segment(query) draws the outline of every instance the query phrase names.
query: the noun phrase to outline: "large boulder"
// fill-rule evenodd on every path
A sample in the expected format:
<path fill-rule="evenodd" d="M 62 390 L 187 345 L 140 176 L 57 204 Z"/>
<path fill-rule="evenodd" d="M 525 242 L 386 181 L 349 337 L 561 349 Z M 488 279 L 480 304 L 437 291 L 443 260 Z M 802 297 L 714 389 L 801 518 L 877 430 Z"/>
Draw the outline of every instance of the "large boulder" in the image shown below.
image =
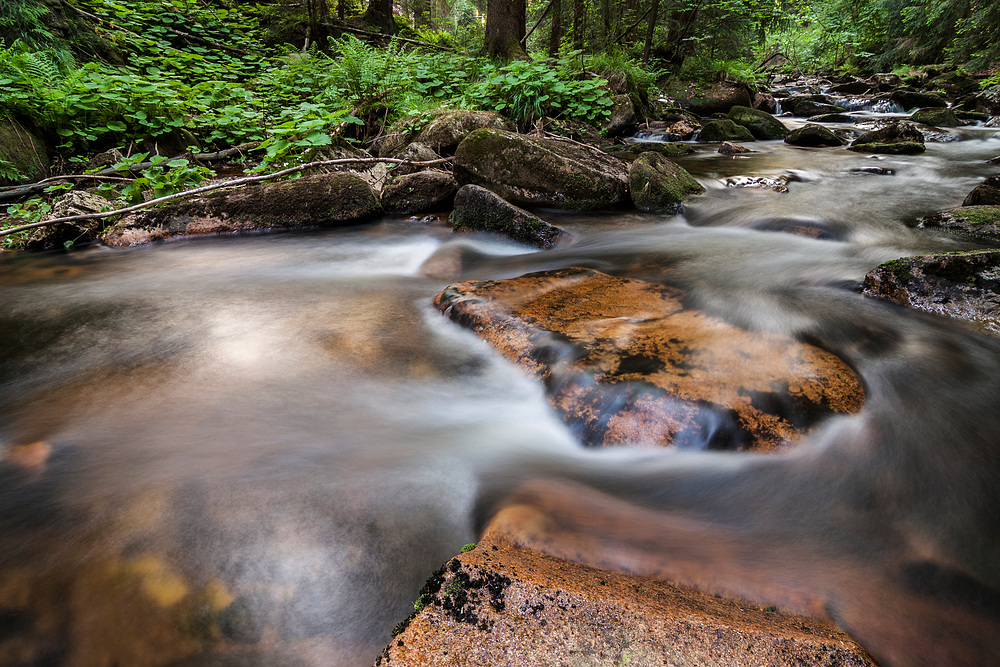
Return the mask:
<path fill-rule="evenodd" d="M 629 190 L 636 208 L 649 212 L 676 212 L 681 202 L 685 200 L 687 195 L 704 192 L 704 188 L 688 172 L 665 157 L 655 152 L 645 152 L 629 165 Z"/>
<path fill-rule="evenodd" d="M 415 141 L 425 144 L 441 155 L 448 156 L 453 155 L 458 146 L 471 132 L 481 129 L 492 129 L 514 131 L 514 126 L 510 121 L 495 113 L 482 111 L 447 111 L 440 113 L 424 127 L 416 137 Z"/>
<path fill-rule="evenodd" d="M 706 122 L 699 135 L 698 140 L 702 142 L 714 143 L 727 142 L 740 142 L 755 141 L 756 139 L 749 129 L 735 123 L 731 120 L 727 119 L 720 119 Z"/>
<path fill-rule="evenodd" d="M 354 224 L 372 219 L 382 212 L 381 206 L 371 186 L 357 174 L 350 172 L 335 172 L 214 192 L 195 198 L 170 203 L 160 208 L 141 211 L 124 219 L 109 229 L 102 237 L 104 243 L 114 246 L 133 246 L 175 236 L 256 232 L 266 230 L 324 227 Z"/>
<path fill-rule="evenodd" d="M 627 167 L 623 162 L 595 148 L 567 140 L 536 138 L 505 131 L 481 129 L 471 133 L 461 144 L 455 154 L 454 173 L 459 185 L 476 184 L 491 190 L 507 201 L 522 206 L 537 206 L 576 210 L 588 210 L 619 207 L 629 203 Z"/>
<path fill-rule="evenodd" d="M 1000 282 L 996 277 L 1000 268 L 1000 250 L 986 250 L 910 257 L 885 262 L 868 273 L 863 284 L 863 293 L 920 310 L 969 321 L 995 334 L 1000 336 Z"/>
<path fill-rule="evenodd" d="M 963 202 L 963 206 L 1000 205 L 1000 176 L 990 176 L 974 188 L 967 196 Z"/>
<path fill-rule="evenodd" d="M 806 147 L 822 147 L 841 146 L 846 144 L 846 142 L 829 129 L 815 124 L 808 124 L 789 133 L 784 139 L 787 144 Z"/>
<path fill-rule="evenodd" d="M 788 135 L 788 130 L 782 122 L 769 113 L 759 110 L 746 107 L 734 106 L 728 114 L 728 119 L 749 130 L 754 137 L 759 140 L 767 140 L 780 139 Z"/>
<path fill-rule="evenodd" d="M 935 94 L 931 93 L 924 93 L 902 89 L 893 92 L 890 99 L 898 104 L 907 110 L 918 108 L 944 108 L 948 106 L 947 101 Z"/>
<path fill-rule="evenodd" d="M 981 241 L 986 241 L 992 244 L 1000 244 L 1000 204 L 1000 195 L 996 205 L 967 205 L 957 208 L 938 212 L 920 219 L 918 224 L 922 228 L 934 228 L 943 229 Z"/>
<path fill-rule="evenodd" d="M 745 332 L 709 314 L 685 308 L 683 292 L 673 287 L 603 274 L 593 270 L 570 268 L 497 281 L 473 281 L 451 285 L 435 298 L 436 307 L 456 322 L 476 332 L 514 362 L 544 379 L 551 405 L 583 443 L 591 446 L 632 445 L 764 450 L 785 446 L 826 416 L 855 412 L 864 400 L 860 380 L 840 359 L 827 352 L 783 336 Z"/>
<path fill-rule="evenodd" d="M 863 80 L 853 80 L 832 86 L 828 89 L 828 93 L 840 95 L 863 95 L 869 93 L 875 86 L 872 82 Z"/>
<path fill-rule="evenodd" d="M 391 154 L 391 158 L 415 162 L 430 162 L 439 159 L 441 156 L 434 151 L 431 147 L 426 144 L 418 142 L 413 142 Z M 416 172 L 421 171 L 426 168 L 422 167 L 400 164 L 389 164 L 388 173 L 393 176 L 399 176 Z"/>
<path fill-rule="evenodd" d="M 423 171 L 393 177 L 388 179 L 381 192 L 381 204 L 386 212 L 391 213 L 409 214 L 432 211 L 445 211 L 451 209 L 458 186 L 451 173 L 436 171 Z"/>
<path fill-rule="evenodd" d="M 920 109 L 913 113 L 910 118 L 912 122 L 939 127 L 958 127 L 962 124 L 954 112 L 948 108 L 932 107 Z"/>
<path fill-rule="evenodd" d="M 545 555 L 526 536 L 519 524 L 543 519 L 515 506 L 500 513 L 474 548 L 455 557 L 429 578 L 414 606 L 420 610 L 399 625 L 387 647 L 374 663 L 378 667 L 424 667 L 428 665 L 476 665 L 480 667 L 534 667 L 542 665 L 592 666 L 603 665 L 813 665 L 817 667 L 874 667 L 874 662 L 859 644 L 830 624 L 740 600 L 722 598 L 660 580 L 592 568 Z"/>
<path fill-rule="evenodd" d="M 8 116 L 0 116 L 0 184 L 19 182 L 33 182 L 48 176 L 51 163 L 47 147 L 41 140 L 25 127 Z"/>
<path fill-rule="evenodd" d="M 554 247 L 559 240 L 567 236 L 563 230 L 544 221 L 534 215 L 507 202 L 489 190 L 478 186 L 469 184 L 461 187 L 455 197 L 451 221 L 456 232 L 469 231 L 478 231 L 491 233 L 503 236 L 524 244 L 546 249 Z"/>
<path fill-rule="evenodd" d="M 728 113 L 735 106 L 751 107 L 753 103 L 753 96 L 747 85 L 728 82 L 719 82 L 707 88 L 700 88 L 692 86 L 678 91 L 671 91 L 679 105 L 700 116 L 709 116 L 715 113 Z"/>
<path fill-rule="evenodd" d="M 882 128 L 868 132 L 855 139 L 848 149 L 856 152 L 871 153 L 902 154 L 914 154 L 924 152 L 925 148 L 923 134 L 912 125 L 904 122 L 894 122 Z"/>
<path fill-rule="evenodd" d="M 975 111 L 995 115 L 1000 115 L 1000 85 L 994 85 L 983 90 L 976 95 L 974 99 L 975 103 Z"/>

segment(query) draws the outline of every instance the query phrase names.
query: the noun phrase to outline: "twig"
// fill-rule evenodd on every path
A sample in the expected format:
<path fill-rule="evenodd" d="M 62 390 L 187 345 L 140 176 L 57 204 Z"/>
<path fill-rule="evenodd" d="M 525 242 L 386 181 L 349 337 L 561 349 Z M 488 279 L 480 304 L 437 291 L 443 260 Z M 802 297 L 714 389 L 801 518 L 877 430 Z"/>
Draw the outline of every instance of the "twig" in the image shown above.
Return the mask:
<path fill-rule="evenodd" d="M 450 162 L 452 158 L 441 158 L 436 160 L 419 162 L 390 158 L 376 158 L 348 158 L 317 161 L 284 169 L 274 173 L 236 179 L 197 188 L 154 199 L 117 210 L 62 217 L 0 230 L 0 237 L 40 227 L 77 221 L 102 218 L 129 213 L 163 203 L 199 194 L 273 179 L 286 175 L 314 168 L 342 164 L 372 164 L 384 162 L 421 167 L 434 166 Z"/>
<path fill-rule="evenodd" d="M 533 24 L 531 28 L 520 41 L 520 45 L 524 46 L 527 40 L 533 33 L 545 18 L 551 9 L 553 4 L 552 0 L 550 1 L 534 24 Z"/>

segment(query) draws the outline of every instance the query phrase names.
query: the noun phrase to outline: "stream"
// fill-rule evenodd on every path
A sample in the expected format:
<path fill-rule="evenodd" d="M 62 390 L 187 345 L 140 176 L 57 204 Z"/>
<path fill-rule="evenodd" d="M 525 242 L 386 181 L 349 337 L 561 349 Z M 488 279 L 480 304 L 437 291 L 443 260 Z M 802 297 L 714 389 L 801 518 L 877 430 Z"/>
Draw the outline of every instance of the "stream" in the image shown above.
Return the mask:
<path fill-rule="evenodd" d="M 959 443 L 995 445 L 1000 428 L 996 386 L 1000 373 L 1000 341 L 961 324 L 875 303 L 855 292 L 865 273 L 884 261 L 907 255 L 976 248 L 969 240 L 915 227 L 919 216 L 958 205 L 975 185 L 998 170 L 986 161 L 1000 154 L 1000 131 L 963 127 L 960 142 L 928 143 L 925 155 L 872 157 L 839 149 L 799 149 L 780 142 L 756 142 L 747 156 L 722 156 L 711 144 L 678 161 L 708 188 L 675 217 L 626 212 L 582 214 L 542 211 L 541 216 L 577 234 L 578 244 L 544 252 L 400 218 L 340 230 L 184 240 L 122 251 L 96 247 L 56 255 L 0 254 L 0 449 L 8 459 L 0 462 L 0 665 L 370 665 L 407 613 L 429 573 L 476 538 L 471 515 L 481 477 L 538 456 L 573 468 L 607 453 L 583 451 L 547 404 L 543 387 L 474 335 L 435 312 L 430 300 L 451 281 L 426 277 L 420 268 L 432 257 L 462 251 L 464 279 L 495 279 L 575 265 L 649 279 L 648 266 L 670 267 L 688 278 L 696 304 L 742 326 L 824 339 L 861 371 L 869 397 L 862 416 L 832 420 L 812 439 L 850 438 L 852 418 L 879 424 L 892 438 L 943 448 Z M 948 483 L 926 489 L 937 510 L 957 516 L 946 537 L 958 545 L 948 559 L 981 573 L 977 560 L 997 553 L 996 534 L 962 550 L 981 525 L 963 525 L 947 494 L 978 483 L 956 463 Z M 792 175 L 787 193 L 725 186 L 725 178 Z M 902 342 L 877 354 L 850 337 L 862 329 Z M 823 239 L 780 232 L 790 225 L 823 230 Z M 816 521 L 809 539 L 843 539 Z M 627 480 L 631 454 L 617 452 L 613 461 Z M 996 452 L 977 458 L 985 472 L 997 472 Z M 851 170 L 874 166 L 894 170 L 890 176 Z M 814 510 L 821 517 L 830 499 L 818 498 Z M 730 517 L 720 508 L 712 519 L 724 524 Z"/>

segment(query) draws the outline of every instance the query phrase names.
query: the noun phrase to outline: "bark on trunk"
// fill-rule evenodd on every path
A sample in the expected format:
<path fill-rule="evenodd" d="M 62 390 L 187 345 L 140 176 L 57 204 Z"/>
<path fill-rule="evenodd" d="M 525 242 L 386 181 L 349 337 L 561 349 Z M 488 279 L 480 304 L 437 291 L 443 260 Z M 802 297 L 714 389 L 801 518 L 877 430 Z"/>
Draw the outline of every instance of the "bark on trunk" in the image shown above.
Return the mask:
<path fill-rule="evenodd" d="M 650 59 L 653 38 L 659 10 L 659 0 L 651 0 L 652 4 L 652 8 L 650 12 L 643 50 L 642 58 L 644 63 L 648 64 Z"/>
<path fill-rule="evenodd" d="M 485 29 L 485 41 L 484 48 L 487 54 L 502 60 L 509 60 L 528 57 L 521 44 L 526 32 L 526 0 L 487 0 L 487 17 Z"/>
<path fill-rule="evenodd" d="M 551 28 L 548 53 L 550 57 L 557 56 L 562 36 L 562 5 L 561 0 L 552 0 L 551 19 Z"/>
<path fill-rule="evenodd" d="M 364 22 L 377 29 L 380 33 L 391 35 L 396 33 L 396 26 L 392 11 L 392 0 L 370 0 L 370 2 L 364 16 Z"/>

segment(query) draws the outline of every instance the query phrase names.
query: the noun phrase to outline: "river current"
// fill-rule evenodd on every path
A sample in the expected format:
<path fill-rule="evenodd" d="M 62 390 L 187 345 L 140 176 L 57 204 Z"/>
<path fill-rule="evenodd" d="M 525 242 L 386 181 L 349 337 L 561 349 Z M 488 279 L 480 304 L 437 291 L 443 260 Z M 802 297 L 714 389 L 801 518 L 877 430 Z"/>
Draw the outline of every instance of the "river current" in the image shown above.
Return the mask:
<path fill-rule="evenodd" d="M 128 250 L 97 248 L 47 255 L 0 254 L 0 448 L 8 459 L 0 464 L 0 665 L 369 665 L 406 614 L 428 574 L 476 538 L 471 514 L 480 478 L 542 455 L 550 472 L 564 460 L 575 478 L 588 479 L 589 457 L 547 405 L 543 388 L 474 335 L 435 313 L 430 300 L 450 282 L 421 272 L 428 259 L 461 250 L 464 279 L 510 277 L 550 268 L 581 266 L 646 278 L 651 265 L 673 268 L 691 280 L 694 301 L 742 326 L 822 339 L 861 371 L 870 398 L 860 420 L 837 419 L 812 439 L 820 444 L 877 419 L 888 440 L 932 438 L 943 449 L 963 440 L 992 446 L 998 438 L 996 382 L 975 374 L 1000 369 L 1000 345 L 966 325 L 877 304 L 855 292 L 865 273 L 883 261 L 907 255 L 976 248 L 970 241 L 915 227 L 917 217 L 958 205 L 974 186 L 998 169 L 986 162 L 1000 154 L 997 132 L 973 127 L 952 143 L 928 143 L 925 155 L 874 158 L 840 149 L 798 149 L 779 142 L 756 142 L 747 156 L 720 156 L 710 144 L 678 161 L 708 188 L 675 217 L 622 212 L 583 215 L 544 211 L 540 215 L 576 233 L 579 243 L 547 253 L 397 217 L 343 230 L 178 241 Z M 787 193 L 725 186 L 724 179 L 737 176 L 791 176 Z M 865 328 L 902 343 L 883 360 L 848 334 Z M 947 556 L 969 571 L 996 546 L 994 537 Z M 846 538 L 821 529 L 830 500 L 818 492 L 810 540 Z M 951 492 L 976 480 L 953 479 L 926 491 L 939 508 L 949 508 Z M 815 226 L 829 238 L 815 239 L 775 231 L 790 222 Z M 992 526 L 935 527 L 957 542 Z M 613 467 L 629 478 L 630 456 L 617 453 Z M 737 521 L 721 504 L 711 518 L 719 525 Z M 997 453 L 976 459 L 994 474 Z M 889 176 L 851 170 L 874 166 L 893 170 Z M 601 477 L 593 483 L 613 493 L 616 484 Z"/>

